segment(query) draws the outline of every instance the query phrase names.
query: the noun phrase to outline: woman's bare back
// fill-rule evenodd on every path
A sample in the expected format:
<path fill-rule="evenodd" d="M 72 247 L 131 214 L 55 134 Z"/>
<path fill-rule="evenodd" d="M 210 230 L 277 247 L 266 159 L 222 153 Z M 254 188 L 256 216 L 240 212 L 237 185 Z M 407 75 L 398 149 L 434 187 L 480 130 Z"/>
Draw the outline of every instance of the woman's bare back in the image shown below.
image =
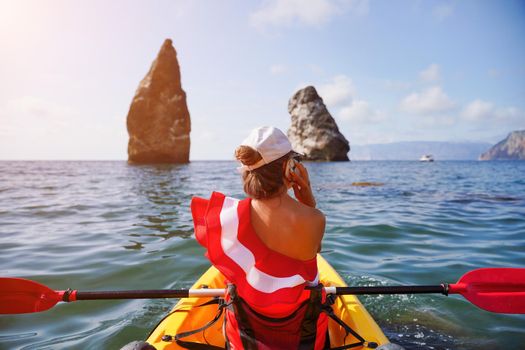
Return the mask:
<path fill-rule="evenodd" d="M 325 226 L 325 217 L 320 211 L 316 209 L 303 204 L 293 199 L 286 192 L 278 197 L 267 200 L 252 200 L 251 209 L 251 220 L 253 228 L 260 239 L 265 243 L 267 247 L 277 252 L 295 259 L 307 261 L 315 257 L 320 248 Z"/>

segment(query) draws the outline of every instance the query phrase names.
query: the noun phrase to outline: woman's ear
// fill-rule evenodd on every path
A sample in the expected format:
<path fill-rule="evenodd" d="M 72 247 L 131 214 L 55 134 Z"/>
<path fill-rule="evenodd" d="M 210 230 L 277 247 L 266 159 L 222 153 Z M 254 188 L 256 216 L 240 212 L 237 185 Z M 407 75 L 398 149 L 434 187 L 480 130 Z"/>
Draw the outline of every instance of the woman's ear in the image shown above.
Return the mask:
<path fill-rule="evenodd" d="M 291 172 L 293 171 L 292 169 L 293 163 L 293 159 L 289 159 L 285 162 L 284 163 L 284 177 L 287 181 L 292 182 L 293 182 Z"/>
<path fill-rule="evenodd" d="M 285 177 L 283 180 L 285 187 L 286 185 L 287 190 L 293 187 L 293 182 L 288 180 Z"/>

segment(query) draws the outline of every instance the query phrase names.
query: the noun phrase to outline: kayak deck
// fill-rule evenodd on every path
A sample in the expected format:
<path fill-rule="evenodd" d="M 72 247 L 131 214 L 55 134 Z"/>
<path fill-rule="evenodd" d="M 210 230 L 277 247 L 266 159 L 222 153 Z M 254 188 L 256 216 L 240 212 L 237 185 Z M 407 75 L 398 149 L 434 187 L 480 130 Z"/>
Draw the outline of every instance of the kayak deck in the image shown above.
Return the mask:
<path fill-rule="evenodd" d="M 212 299 L 208 297 L 202 298 L 182 298 L 171 311 L 169 315 L 164 318 L 146 340 L 158 350 L 184 349 L 177 345 L 174 339 L 170 340 L 169 336 L 173 337 L 175 334 L 198 329 L 213 319 L 217 312 L 217 305 L 198 306 Z M 336 298 L 333 308 L 335 314 L 368 342 L 374 342 L 380 345 L 389 343 L 382 331 L 355 295 L 343 295 Z M 180 340 L 224 347 L 225 342 L 222 330 L 222 315 L 220 320 L 205 330 L 184 338 Z M 322 256 L 318 255 L 318 265 L 321 284 L 325 286 L 346 286 L 344 281 Z M 201 277 L 192 288 L 225 288 L 224 276 L 212 266 Z M 335 322 L 330 319 L 329 324 L 329 339 L 332 347 L 358 342 L 351 334 L 347 336 L 345 330 Z M 353 349 L 367 349 L 367 347 L 356 347 Z"/>

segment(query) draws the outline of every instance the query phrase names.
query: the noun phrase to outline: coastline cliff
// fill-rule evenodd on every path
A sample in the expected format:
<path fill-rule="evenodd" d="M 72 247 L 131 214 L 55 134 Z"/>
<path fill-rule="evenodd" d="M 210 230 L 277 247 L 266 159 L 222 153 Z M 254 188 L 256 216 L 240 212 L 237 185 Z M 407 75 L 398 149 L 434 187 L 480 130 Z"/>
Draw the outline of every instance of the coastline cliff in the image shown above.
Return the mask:
<path fill-rule="evenodd" d="M 480 155 L 479 160 L 525 160 L 525 130 L 521 130 L 517 131 L 513 131 L 504 139 L 484 153 Z"/>

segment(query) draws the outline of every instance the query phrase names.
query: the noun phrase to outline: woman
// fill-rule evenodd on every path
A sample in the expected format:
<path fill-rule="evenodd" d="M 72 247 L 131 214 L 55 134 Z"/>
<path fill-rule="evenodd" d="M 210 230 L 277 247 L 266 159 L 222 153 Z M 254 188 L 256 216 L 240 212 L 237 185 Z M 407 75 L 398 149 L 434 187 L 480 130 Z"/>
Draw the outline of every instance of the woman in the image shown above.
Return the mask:
<path fill-rule="evenodd" d="M 230 284 L 227 299 L 229 303 L 225 318 L 225 330 L 227 341 L 231 349 L 266 349 L 323 348 L 326 335 L 326 316 L 320 312 L 324 297 L 321 287 L 305 289 L 319 285 L 316 256 L 320 249 L 325 227 L 325 217 L 316 207 L 306 168 L 298 162 L 287 137 L 278 128 L 262 127 L 253 130 L 235 151 L 235 156 L 242 164 L 241 170 L 244 190 L 249 198 L 238 200 L 214 192 L 209 200 L 194 198 L 191 205 L 197 239 L 207 250 L 207 256 L 215 267 L 224 274 Z M 293 188 L 295 199 L 288 194 L 289 188 Z"/>

